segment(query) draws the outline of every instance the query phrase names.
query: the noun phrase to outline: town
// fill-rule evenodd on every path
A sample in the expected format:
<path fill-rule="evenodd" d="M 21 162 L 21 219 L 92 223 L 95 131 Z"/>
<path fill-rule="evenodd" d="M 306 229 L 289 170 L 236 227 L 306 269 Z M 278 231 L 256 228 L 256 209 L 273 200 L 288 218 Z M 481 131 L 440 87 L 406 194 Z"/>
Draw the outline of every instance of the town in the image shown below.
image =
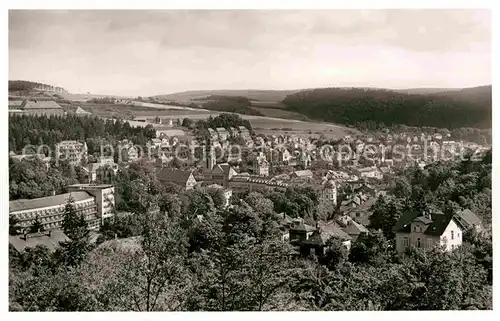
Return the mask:
<path fill-rule="evenodd" d="M 491 53 L 476 56 L 447 42 L 454 38 L 456 43 L 485 42 L 490 16 L 466 9 L 462 16 L 406 10 L 352 11 L 301 12 L 227 11 L 161 11 L 51 12 L 14 10 L 9 13 L 10 62 L 8 95 L 9 253 L 9 311 L 312 311 L 493 310 L 492 176 L 493 160 L 492 119 L 492 88 L 487 61 Z M 390 38 L 381 35 L 401 33 L 402 37 Z"/>

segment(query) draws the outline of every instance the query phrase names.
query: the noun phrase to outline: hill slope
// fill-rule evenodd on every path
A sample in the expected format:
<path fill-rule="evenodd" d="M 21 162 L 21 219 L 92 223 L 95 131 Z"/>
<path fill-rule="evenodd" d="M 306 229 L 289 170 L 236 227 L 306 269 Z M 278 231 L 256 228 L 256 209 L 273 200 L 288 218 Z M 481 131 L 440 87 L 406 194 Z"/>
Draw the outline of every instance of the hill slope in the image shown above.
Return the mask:
<path fill-rule="evenodd" d="M 202 90 L 198 91 L 188 91 L 170 94 L 153 96 L 159 100 L 184 101 L 188 101 L 198 99 L 202 99 L 212 95 L 219 96 L 236 96 L 245 97 L 251 100 L 271 102 L 278 102 L 284 99 L 288 95 L 299 91 L 301 90 Z"/>
<path fill-rule="evenodd" d="M 411 126 L 424 126 L 454 128 L 463 127 L 470 127 L 487 128 L 491 127 L 491 86 L 481 86 L 483 87 L 468 88 L 456 91 L 449 91 L 430 94 L 409 94 L 387 90 L 372 90 L 355 88 L 351 89 L 335 88 L 326 88 L 303 91 L 288 96 L 282 101 L 289 109 L 303 114 L 312 119 L 355 125 L 368 128 L 375 128 L 381 126 L 389 126 L 397 124 L 403 124 Z"/>

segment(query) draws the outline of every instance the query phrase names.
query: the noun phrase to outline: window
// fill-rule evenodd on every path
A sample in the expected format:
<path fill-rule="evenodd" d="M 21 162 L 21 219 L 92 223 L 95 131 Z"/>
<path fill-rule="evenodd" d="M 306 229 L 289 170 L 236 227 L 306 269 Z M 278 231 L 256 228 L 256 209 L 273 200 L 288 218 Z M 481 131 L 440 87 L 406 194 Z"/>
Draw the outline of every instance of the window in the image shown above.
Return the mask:
<path fill-rule="evenodd" d="M 455 239 L 454 238 L 454 231 L 451 231 L 451 240 Z"/>
<path fill-rule="evenodd" d="M 409 241 L 408 237 L 404 237 L 403 242 L 405 248 L 409 246 Z"/>
<path fill-rule="evenodd" d="M 421 246 L 421 242 L 420 238 L 417 238 L 417 247 L 420 248 Z"/>

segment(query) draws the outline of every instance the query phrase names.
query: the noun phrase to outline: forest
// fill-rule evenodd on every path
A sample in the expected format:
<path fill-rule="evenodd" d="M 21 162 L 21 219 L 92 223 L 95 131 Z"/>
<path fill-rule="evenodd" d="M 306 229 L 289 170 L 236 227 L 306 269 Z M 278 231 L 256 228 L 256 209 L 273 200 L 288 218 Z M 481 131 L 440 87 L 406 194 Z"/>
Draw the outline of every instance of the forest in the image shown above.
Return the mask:
<path fill-rule="evenodd" d="M 145 146 L 148 141 L 155 137 L 156 133 L 154 129 L 151 125 L 144 127 L 133 127 L 127 122 L 120 120 L 104 120 L 97 117 L 84 117 L 73 115 L 69 115 L 64 117 L 50 116 L 34 116 L 12 115 L 9 118 L 9 150 L 17 153 L 21 153 L 24 147 L 31 144 L 36 146 L 47 145 L 51 147 L 63 140 L 71 140 L 86 141 L 89 149 L 89 153 L 100 152 L 100 142 L 114 144 L 119 140 L 127 139 L 132 141 L 135 145 Z"/>
<path fill-rule="evenodd" d="M 19 80 L 9 80 L 8 88 L 9 92 L 13 91 L 30 91 L 40 86 L 51 86 L 49 85 L 36 82 Z"/>
<path fill-rule="evenodd" d="M 337 241 L 330 241 L 324 257 L 299 258 L 288 243 L 280 240 L 279 211 L 297 206 L 306 209 L 315 204 L 313 192 L 304 190 L 282 192 L 293 204 L 284 205 L 278 196 L 253 193 L 231 198 L 232 208 L 221 209 L 221 196 L 217 191 L 191 190 L 184 196 L 157 187 L 148 170 L 138 166 L 131 169 L 123 179 L 131 184 L 127 196 L 130 214 L 117 216 L 114 222 L 101 226 L 102 235 L 95 244 L 90 242 L 85 224 L 75 216 L 71 201 L 66 206 L 63 231 L 72 238 L 53 253 L 41 246 L 20 253 L 9 250 L 9 310 L 15 311 L 213 311 L 431 310 L 492 309 L 492 245 L 490 233 L 480 234 L 468 230 L 464 236 L 465 244 L 451 252 L 444 252 L 437 248 L 431 250 L 413 249 L 400 257 L 394 252 L 393 239 L 388 228 L 398 216 L 402 207 L 419 209 L 425 206 L 443 206 L 446 212 L 463 206 L 479 211 L 488 205 L 488 192 L 491 186 L 491 153 L 480 162 L 463 161 L 453 164 L 439 164 L 421 171 L 414 169 L 402 173 L 389 192 L 389 199 L 380 198 L 376 205 L 370 233 L 362 234 L 353 244 L 349 252 Z M 10 233 L 16 234 L 16 222 L 10 221 Z M 484 219 L 491 211 L 480 215 Z"/>
<path fill-rule="evenodd" d="M 491 128 L 492 98 L 492 86 L 485 86 L 433 94 L 409 94 L 387 90 L 355 88 L 350 89 L 342 88 L 326 88 L 307 90 L 288 95 L 282 102 L 289 110 L 301 113 L 312 119 L 333 122 L 365 128 L 374 129 L 396 125 L 404 125 L 421 127 L 427 126 L 452 129 L 462 127 Z"/>

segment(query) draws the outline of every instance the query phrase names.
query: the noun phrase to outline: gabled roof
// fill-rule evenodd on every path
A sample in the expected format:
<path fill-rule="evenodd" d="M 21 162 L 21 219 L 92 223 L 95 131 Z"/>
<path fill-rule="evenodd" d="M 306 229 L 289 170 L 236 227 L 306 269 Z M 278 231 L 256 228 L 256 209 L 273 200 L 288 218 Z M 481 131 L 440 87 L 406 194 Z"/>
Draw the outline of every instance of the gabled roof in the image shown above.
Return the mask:
<path fill-rule="evenodd" d="M 309 225 L 302 222 L 299 223 L 294 225 L 293 224 L 290 228 L 290 230 L 302 232 L 312 232 L 316 230 L 315 227 Z"/>
<path fill-rule="evenodd" d="M 40 101 L 36 100 L 38 101 L 27 101 L 24 107 L 25 110 L 30 109 L 61 109 L 62 111 L 62 107 L 54 101 L 50 100 L 44 101 Z"/>
<path fill-rule="evenodd" d="M 182 170 L 178 169 L 167 168 L 163 168 L 159 170 L 156 173 L 158 180 L 166 182 L 171 182 L 175 183 L 186 184 L 192 173 L 191 171 Z"/>
<path fill-rule="evenodd" d="M 343 231 L 348 234 L 351 235 L 358 235 L 362 233 L 368 233 L 368 229 L 363 225 L 356 222 L 356 221 L 349 217 L 348 221 L 347 226 L 343 228 Z"/>
<path fill-rule="evenodd" d="M 423 216 L 420 216 L 414 219 L 413 220 L 413 221 L 417 221 L 422 223 L 426 225 L 427 225 L 432 223 L 432 220 L 427 217 Z"/>
<path fill-rule="evenodd" d="M 297 170 L 299 171 L 294 171 L 293 174 L 298 177 L 303 177 L 312 176 L 313 174 L 314 173 L 310 170 Z"/>
<path fill-rule="evenodd" d="M 457 220 L 464 228 L 468 228 L 475 225 L 477 226 L 481 226 L 482 224 L 480 218 L 476 216 L 473 212 L 468 209 L 459 212 L 455 215 Z"/>
<path fill-rule="evenodd" d="M 420 219 L 423 215 L 419 211 L 409 211 L 404 213 L 394 227 L 393 232 L 407 233 L 411 233 L 411 222 L 417 219 L 428 226 L 424 233 L 427 235 L 440 236 L 444 231 L 450 222 L 454 217 L 437 212 L 432 214 L 432 220 L 424 216 L 424 219 Z"/>
<path fill-rule="evenodd" d="M 75 114 L 81 114 L 88 115 L 92 113 L 87 111 L 86 111 L 79 106 L 78 106 L 75 111 Z"/>
<path fill-rule="evenodd" d="M 353 238 L 350 236 L 332 222 L 330 223 L 323 223 L 319 222 L 319 229 L 315 230 L 315 231 L 304 243 L 319 245 L 326 245 L 326 244 L 330 238 L 338 239 L 344 241 L 350 240 Z"/>
<path fill-rule="evenodd" d="M 28 210 L 53 206 L 62 205 L 66 204 L 70 195 L 74 198 L 75 203 L 81 201 L 90 200 L 95 198 L 86 191 L 78 191 L 76 192 L 68 193 L 52 196 L 34 199 L 22 199 L 11 201 L 9 203 L 9 211 L 10 213 Z"/>

